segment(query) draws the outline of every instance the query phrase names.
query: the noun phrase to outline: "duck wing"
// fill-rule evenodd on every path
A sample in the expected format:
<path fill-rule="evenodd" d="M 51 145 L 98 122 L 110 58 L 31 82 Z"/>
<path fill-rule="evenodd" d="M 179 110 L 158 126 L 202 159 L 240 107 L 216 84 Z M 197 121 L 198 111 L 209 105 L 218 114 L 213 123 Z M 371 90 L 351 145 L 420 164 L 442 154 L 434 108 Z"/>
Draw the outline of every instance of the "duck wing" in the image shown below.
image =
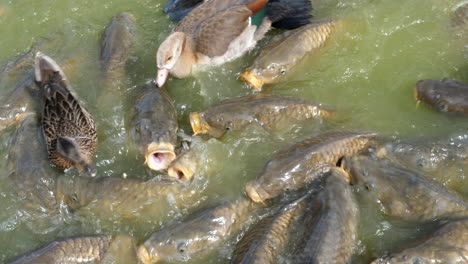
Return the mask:
<path fill-rule="evenodd" d="M 194 33 L 195 49 L 198 53 L 211 57 L 221 56 L 225 54 L 228 49 L 230 43 L 237 38 L 245 29 L 249 24 L 249 18 L 253 13 L 245 6 L 237 6 L 223 11 L 212 17 L 202 22 Z"/>

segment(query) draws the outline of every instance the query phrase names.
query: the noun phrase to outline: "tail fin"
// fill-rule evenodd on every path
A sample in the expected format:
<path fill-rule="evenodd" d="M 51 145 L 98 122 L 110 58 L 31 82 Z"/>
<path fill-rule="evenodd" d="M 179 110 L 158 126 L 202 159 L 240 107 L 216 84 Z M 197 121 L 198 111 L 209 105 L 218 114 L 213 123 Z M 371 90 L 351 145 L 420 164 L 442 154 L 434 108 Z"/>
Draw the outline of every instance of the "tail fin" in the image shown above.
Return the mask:
<path fill-rule="evenodd" d="M 313 8 L 310 0 L 270 0 L 267 6 L 267 14 L 268 18 L 273 22 L 272 26 L 276 28 L 290 29 L 294 29 L 300 27 L 309 23 L 312 17 L 311 12 Z"/>

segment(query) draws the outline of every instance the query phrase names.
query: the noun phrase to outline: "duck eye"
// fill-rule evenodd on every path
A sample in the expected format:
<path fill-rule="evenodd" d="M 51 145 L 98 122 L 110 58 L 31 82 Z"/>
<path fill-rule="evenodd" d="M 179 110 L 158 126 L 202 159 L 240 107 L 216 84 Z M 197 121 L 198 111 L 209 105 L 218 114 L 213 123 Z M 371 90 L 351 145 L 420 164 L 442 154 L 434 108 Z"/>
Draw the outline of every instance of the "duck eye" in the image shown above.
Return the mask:
<path fill-rule="evenodd" d="M 169 56 L 167 59 L 167 61 L 168 61 L 172 60 L 173 56 Z"/>

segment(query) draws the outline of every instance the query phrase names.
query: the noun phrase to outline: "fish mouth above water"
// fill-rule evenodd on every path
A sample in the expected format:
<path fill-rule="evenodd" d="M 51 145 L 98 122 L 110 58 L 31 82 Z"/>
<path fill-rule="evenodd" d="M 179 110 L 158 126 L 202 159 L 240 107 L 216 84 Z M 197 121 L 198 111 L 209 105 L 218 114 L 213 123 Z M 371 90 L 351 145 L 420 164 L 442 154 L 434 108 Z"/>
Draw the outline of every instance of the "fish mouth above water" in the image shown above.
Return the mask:
<path fill-rule="evenodd" d="M 156 171 L 161 170 L 167 169 L 168 167 L 176 157 L 174 150 L 174 145 L 167 143 L 156 143 L 152 142 L 148 147 L 145 156 L 145 164 L 151 169 Z"/>
<path fill-rule="evenodd" d="M 251 71 L 248 69 L 246 69 L 239 77 L 241 80 L 247 83 L 251 86 L 252 86 L 254 90 L 259 91 L 261 91 L 264 83 L 263 79 L 262 79 L 257 76 Z"/>
<path fill-rule="evenodd" d="M 159 257 L 155 254 L 151 255 L 148 249 L 143 245 L 142 245 L 138 247 L 137 252 L 138 259 L 144 264 L 149 264 L 156 263 L 159 259 Z"/>
<path fill-rule="evenodd" d="M 190 168 L 185 166 L 179 165 L 175 164 L 177 165 L 171 166 L 168 169 L 168 175 L 171 177 L 177 178 L 179 180 L 184 182 L 188 182 L 192 181 L 194 173 L 194 171 Z"/>
<path fill-rule="evenodd" d="M 247 183 L 245 187 L 245 191 L 248 197 L 253 201 L 257 203 L 263 203 L 263 202 L 271 197 L 271 195 L 258 184 L 254 181 L 251 181 Z"/>

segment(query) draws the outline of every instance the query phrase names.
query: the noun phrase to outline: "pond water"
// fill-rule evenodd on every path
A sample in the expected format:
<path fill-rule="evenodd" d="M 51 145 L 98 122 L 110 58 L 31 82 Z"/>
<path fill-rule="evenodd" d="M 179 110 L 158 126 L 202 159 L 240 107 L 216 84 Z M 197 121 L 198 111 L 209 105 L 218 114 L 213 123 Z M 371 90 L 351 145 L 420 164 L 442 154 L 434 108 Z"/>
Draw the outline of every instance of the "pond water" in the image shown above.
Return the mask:
<path fill-rule="evenodd" d="M 182 205 L 171 202 L 175 192 L 154 212 L 139 213 L 137 219 L 124 219 L 88 208 L 70 217 L 53 231 L 31 228 L 27 223 L 28 216 L 20 212 L 13 192 L 8 186 L 6 162 L 0 163 L 0 196 L 0 262 L 4 262 L 16 256 L 57 239 L 81 234 L 129 234 L 142 241 L 167 221 L 180 217 L 206 204 L 235 199 L 244 195 L 244 184 L 255 177 L 276 150 L 287 143 L 299 140 L 326 129 L 342 129 L 376 132 L 389 137 L 404 138 L 423 136 L 443 136 L 467 133 L 468 121 L 460 117 L 441 114 L 422 105 L 417 109 L 413 95 L 413 89 L 417 80 L 429 78 L 437 79 L 448 78 L 468 82 L 468 55 L 467 40 L 456 35 L 450 24 L 450 14 L 461 1 L 451 0 L 376 1 L 366 0 L 313 0 L 314 20 L 332 19 L 341 20 L 340 25 L 322 49 L 306 59 L 288 79 L 277 84 L 265 86 L 265 93 L 290 95 L 337 107 L 346 116 L 342 121 L 321 126 L 298 127 L 287 133 L 270 133 L 255 127 L 226 135 L 222 140 L 184 137 L 192 133 L 187 114 L 213 105 L 224 99 L 250 94 L 252 90 L 238 80 L 238 76 L 253 60 L 259 51 L 258 47 L 238 60 L 183 80 L 169 78 L 166 87 L 173 99 L 178 112 L 181 137 L 190 142 L 201 157 L 200 171 L 190 188 L 191 199 L 184 200 Z M 29 49 L 38 40 L 45 39 L 42 51 L 64 65 L 71 84 L 82 102 L 93 115 L 97 123 L 99 143 L 95 160 L 99 175 L 103 176 L 147 179 L 165 176 L 145 168 L 143 159 L 129 141 L 126 124 L 127 113 L 132 103 L 132 94 L 155 76 L 155 51 L 175 25 L 162 12 L 164 0 L 105 1 L 37 0 L 10 1 L 0 0 L 0 65 L 9 61 L 17 54 Z M 98 58 L 101 33 L 111 18 L 124 10 L 137 16 L 138 34 L 136 50 L 128 65 L 126 79 L 114 82 L 114 89 L 122 92 L 122 96 L 110 100 L 101 95 L 103 90 Z M 358 248 L 353 263 L 367 263 L 403 241 L 407 241 L 424 231 L 426 226 L 410 226 L 387 219 L 369 204 L 360 203 L 361 213 Z M 468 195 L 467 170 L 459 169 L 448 186 Z M 0 138 L 0 155 L 7 160 L 8 148 L 14 129 L 9 129 Z M 16 85 L 22 72 L 1 81 L 1 94 L 5 94 Z M 230 249 L 228 245 L 210 258 L 210 263 L 225 263 Z M 273 29 L 259 47 L 279 31 Z M 74 169 L 64 172 L 71 176 L 78 175 Z"/>

